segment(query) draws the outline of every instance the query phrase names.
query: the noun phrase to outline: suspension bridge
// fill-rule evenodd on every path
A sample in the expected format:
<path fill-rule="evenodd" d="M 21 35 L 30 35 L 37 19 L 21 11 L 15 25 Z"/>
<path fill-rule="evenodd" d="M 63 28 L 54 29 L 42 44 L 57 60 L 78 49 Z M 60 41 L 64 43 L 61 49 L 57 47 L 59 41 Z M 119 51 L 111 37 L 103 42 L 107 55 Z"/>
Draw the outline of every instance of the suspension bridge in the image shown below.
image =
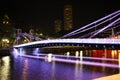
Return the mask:
<path fill-rule="evenodd" d="M 20 48 L 24 47 L 29 48 L 46 47 L 61 46 L 83 46 L 99 48 L 117 49 L 120 49 L 120 39 L 118 38 L 120 33 L 120 10 L 119 10 L 117 11 L 116 11 L 108 15 L 93 22 L 80 28 L 69 33 L 64 35 L 63 36 L 56 39 L 43 40 L 42 38 L 34 37 L 33 35 L 29 35 L 25 33 L 22 33 L 18 35 L 17 40 L 20 40 L 20 36 L 22 35 L 24 37 L 28 40 L 28 43 L 26 43 L 12 46 L 15 48 Z M 25 36 L 31 36 L 31 38 L 36 40 L 37 41 L 30 42 L 30 40 Z"/>
<path fill-rule="evenodd" d="M 120 34 L 120 10 L 118 10 L 108 15 L 93 22 L 69 33 L 62 36 L 56 39 L 44 39 L 39 37 L 35 37 L 31 32 L 31 34 L 23 33 L 22 34 L 20 30 L 18 30 L 18 36 L 16 39 L 18 43 L 18 44 L 13 46 L 13 53 L 16 53 L 14 54 L 16 57 L 16 54 L 21 56 L 26 57 L 37 59 L 42 59 L 49 62 L 55 61 L 56 62 L 61 62 L 70 63 L 81 64 L 79 65 L 83 68 L 84 67 L 83 65 L 95 66 L 99 66 L 102 67 L 102 72 L 105 71 L 106 67 L 111 69 L 112 68 L 120 68 Z M 43 48 L 52 48 L 50 47 L 59 48 L 65 48 L 69 47 L 72 49 L 76 47 L 83 48 L 88 48 L 85 50 L 89 51 L 88 49 L 92 49 L 92 53 L 90 52 L 86 52 L 82 49 L 76 50 L 76 52 L 71 55 L 75 54 L 74 55 L 76 56 L 71 56 L 69 51 L 68 53 L 68 51 L 64 54 L 65 53 L 59 55 L 53 54 L 49 52 L 48 54 L 41 54 L 40 50 Z M 24 37 L 27 41 L 27 43 L 20 44 L 19 42 L 21 42 L 21 37 Z M 97 51 L 97 49 L 102 49 L 100 52 L 94 52 L 95 49 Z M 107 49 L 109 52 L 109 54 L 107 54 Z M 32 50 L 32 54 L 31 52 L 28 52 Z M 61 52 L 62 52 L 62 50 L 58 50 Z M 81 72 L 82 70 L 82 69 L 80 70 Z M 109 48 L 110 50 L 108 50 Z M 83 53 L 85 52 L 85 54 Z M 111 51 L 111 54 L 110 52 Z"/>

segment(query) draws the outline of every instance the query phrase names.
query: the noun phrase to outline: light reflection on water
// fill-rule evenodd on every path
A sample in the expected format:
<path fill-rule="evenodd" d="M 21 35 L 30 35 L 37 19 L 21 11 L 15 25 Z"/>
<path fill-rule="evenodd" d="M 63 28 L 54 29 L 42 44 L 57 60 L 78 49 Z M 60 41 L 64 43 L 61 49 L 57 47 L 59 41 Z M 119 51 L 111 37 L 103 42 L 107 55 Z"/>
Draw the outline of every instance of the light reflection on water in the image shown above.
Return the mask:
<path fill-rule="evenodd" d="M 10 80 L 11 77 L 10 72 L 10 66 L 11 68 L 10 61 L 10 57 L 8 56 L 4 57 L 1 57 L 0 60 L 0 80 Z"/>
<path fill-rule="evenodd" d="M 47 60 L 36 58 L 38 59 L 29 58 L 18 56 L 13 58 L 12 62 L 11 63 L 11 58 L 7 56 L 0 59 L 0 80 L 91 80 L 95 78 L 97 78 L 114 74 L 119 73 L 120 73 L 120 69 L 116 68 L 109 68 L 104 66 L 86 65 L 78 63 L 81 61 L 82 62 L 84 61 L 83 52 L 84 51 L 76 51 L 76 53 L 75 57 L 79 57 L 78 58 L 75 63 L 69 63 L 57 61 L 54 60 L 55 58 L 52 60 L 51 59 L 52 54 L 48 55 L 48 59 L 50 59 L 51 60 Z M 66 55 L 68 59 L 70 56 L 70 52 L 67 52 Z M 113 57 L 117 56 L 116 55 L 116 51 L 113 51 Z M 119 64 L 118 64 L 120 67 L 120 54 L 119 57 L 119 61 L 118 59 Z M 94 58 L 90 57 L 94 60 L 92 61 L 95 61 Z M 102 60 L 103 62 L 106 60 Z M 106 54 L 105 56 L 107 56 Z M 38 58 L 38 55 L 37 56 Z"/>
<path fill-rule="evenodd" d="M 23 64 L 23 69 L 22 76 L 22 80 L 27 80 L 28 70 L 28 59 L 25 59 L 24 63 Z"/>
<path fill-rule="evenodd" d="M 23 57 L 19 57 L 15 59 L 14 66 L 14 74 L 15 72 L 13 80 L 34 80 L 32 79 L 37 80 L 91 80 L 95 78 L 101 77 L 113 74 L 118 73 L 118 69 L 114 68 L 107 68 L 103 66 L 104 67 L 92 66 L 88 66 L 80 64 L 77 63 L 77 60 L 75 64 L 68 63 L 56 62 L 54 61 L 50 62 L 43 60 L 28 58 Z M 18 68 L 15 68 L 16 67 Z"/>

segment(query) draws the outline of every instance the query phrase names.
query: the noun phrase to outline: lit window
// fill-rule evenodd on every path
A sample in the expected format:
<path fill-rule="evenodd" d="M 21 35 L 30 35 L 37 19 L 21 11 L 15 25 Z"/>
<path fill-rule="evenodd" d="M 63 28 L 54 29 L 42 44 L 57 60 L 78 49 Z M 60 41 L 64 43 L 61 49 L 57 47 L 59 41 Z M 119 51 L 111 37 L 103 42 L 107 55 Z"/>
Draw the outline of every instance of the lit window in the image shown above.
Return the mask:
<path fill-rule="evenodd" d="M 5 21 L 3 21 L 3 24 L 5 24 Z"/>
<path fill-rule="evenodd" d="M 10 23 L 8 22 L 7 20 L 6 24 Z"/>

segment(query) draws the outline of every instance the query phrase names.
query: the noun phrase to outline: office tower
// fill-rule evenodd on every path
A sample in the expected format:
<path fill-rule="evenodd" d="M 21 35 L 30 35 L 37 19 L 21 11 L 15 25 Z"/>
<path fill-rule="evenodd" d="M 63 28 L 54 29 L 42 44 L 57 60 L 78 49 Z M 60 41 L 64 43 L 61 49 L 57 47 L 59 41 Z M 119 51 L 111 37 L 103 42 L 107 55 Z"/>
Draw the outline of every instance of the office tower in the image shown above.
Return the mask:
<path fill-rule="evenodd" d="M 54 27 L 55 33 L 57 33 L 61 31 L 62 23 L 62 21 L 58 19 L 54 21 Z"/>
<path fill-rule="evenodd" d="M 64 8 L 64 30 L 71 30 L 73 25 L 72 20 L 72 6 L 70 5 L 65 5 Z"/>

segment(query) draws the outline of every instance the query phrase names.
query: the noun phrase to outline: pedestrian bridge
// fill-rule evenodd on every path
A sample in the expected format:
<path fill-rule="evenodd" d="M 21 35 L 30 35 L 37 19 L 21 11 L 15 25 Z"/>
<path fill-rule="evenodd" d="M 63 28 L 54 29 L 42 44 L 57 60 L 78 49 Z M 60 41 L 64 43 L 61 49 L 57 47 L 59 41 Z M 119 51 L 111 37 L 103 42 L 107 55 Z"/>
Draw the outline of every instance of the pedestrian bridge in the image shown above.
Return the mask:
<path fill-rule="evenodd" d="M 40 38 L 39 38 L 36 39 L 39 40 L 41 41 L 36 41 L 26 43 L 18 45 L 12 46 L 15 48 L 23 48 L 21 47 L 28 48 L 38 48 L 36 47 L 40 48 L 43 47 L 64 46 L 62 47 L 67 46 L 80 46 L 92 48 L 109 49 L 120 49 L 120 37 L 118 38 L 114 38 L 119 35 L 120 35 L 120 10 L 116 11 L 108 15 L 93 22 L 78 29 L 66 34 L 61 37 L 57 38 L 59 39 L 54 39 L 44 40 Z M 31 35 L 24 34 L 24 35 L 21 33 L 20 32 L 17 38 L 18 42 L 22 39 L 19 37 L 23 35 L 24 37 L 29 36 L 30 36 L 31 40 L 27 40 L 30 41 L 33 39 L 37 40 L 34 38 L 33 34 Z"/>
<path fill-rule="evenodd" d="M 12 47 L 17 48 L 24 48 L 22 47 L 27 48 L 37 48 L 48 47 L 52 47 L 55 46 L 53 47 L 58 46 L 81 46 L 86 47 L 84 46 L 91 48 L 95 48 L 106 49 L 104 48 L 109 49 L 120 49 L 120 39 L 116 39 L 104 38 L 98 38 L 86 39 L 82 38 L 84 39 L 52 39 L 48 40 L 36 41 L 22 44 L 18 45 L 15 45 Z"/>

